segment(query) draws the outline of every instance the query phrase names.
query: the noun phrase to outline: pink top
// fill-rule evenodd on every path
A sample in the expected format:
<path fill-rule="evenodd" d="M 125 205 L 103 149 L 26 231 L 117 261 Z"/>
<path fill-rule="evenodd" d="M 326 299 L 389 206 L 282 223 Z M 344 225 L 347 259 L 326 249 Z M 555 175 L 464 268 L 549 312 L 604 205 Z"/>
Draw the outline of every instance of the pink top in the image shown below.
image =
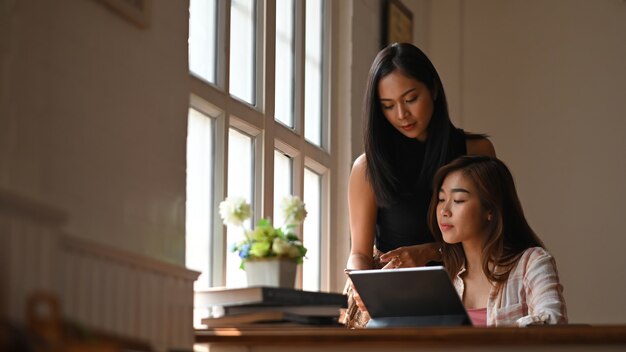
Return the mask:
<path fill-rule="evenodd" d="M 486 308 L 471 309 L 467 309 L 467 312 L 472 322 L 473 326 L 487 326 L 487 308 L 485 307 Z"/>

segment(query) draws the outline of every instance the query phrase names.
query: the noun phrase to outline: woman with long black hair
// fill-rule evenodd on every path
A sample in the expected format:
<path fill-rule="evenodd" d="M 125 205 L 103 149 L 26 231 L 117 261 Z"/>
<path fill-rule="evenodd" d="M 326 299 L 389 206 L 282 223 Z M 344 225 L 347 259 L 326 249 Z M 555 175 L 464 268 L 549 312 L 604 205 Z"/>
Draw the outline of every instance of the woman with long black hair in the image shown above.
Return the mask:
<path fill-rule="evenodd" d="M 379 52 L 370 69 L 364 101 L 364 137 L 365 153 L 358 157 L 354 163 L 349 182 L 349 204 L 351 239 L 351 248 L 347 269 L 369 269 L 387 267 L 405 267 L 422 266 L 433 261 L 441 261 L 441 256 L 427 225 L 427 211 L 430 203 L 433 175 L 437 169 L 459 156 L 467 154 L 479 154 L 495 156 L 493 145 L 484 135 L 469 134 L 455 127 L 450 120 L 444 88 L 437 72 L 432 63 L 422 51 L 413 45 L 404 43 L 394 43 Z M 357 293 L 348 285 L 349 305 L 345 322 L 350 327 L 361 327 L 369 319 Z"/>

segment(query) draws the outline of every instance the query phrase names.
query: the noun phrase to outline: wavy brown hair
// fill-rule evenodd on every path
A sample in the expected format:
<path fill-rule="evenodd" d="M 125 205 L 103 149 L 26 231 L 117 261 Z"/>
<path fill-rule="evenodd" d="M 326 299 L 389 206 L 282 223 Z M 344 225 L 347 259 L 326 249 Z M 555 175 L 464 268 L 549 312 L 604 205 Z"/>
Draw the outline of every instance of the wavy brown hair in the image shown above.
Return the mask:
<path fill-rule="evenodd" d="M 461 243 L 449 244 L 444 241 L 437 220 L 437 213 L 438 195 L 445 178 L 453 172 L 460 171 L 465 179 L 471 181 L 476 187 L 481 206 L 492 214 L 482 245 L 482 270 L 490 281 L 499 289 L 502 283 L 506 281 L 511 271 L 525 250 L 532 247 L 544 247 L 542 242 L 529 225 L 524 215 L 522 207 L 518 197 L 512 175 L 506 165 L 497 158 L 485 156 L 462 156 L 439 169 L 434 177 L 432 197 L 428 213 L 428 220 L 430 229 L 437 243 L 441 244 L 443 264 L 452 279 L 465 263 L 465 255 Z"/>

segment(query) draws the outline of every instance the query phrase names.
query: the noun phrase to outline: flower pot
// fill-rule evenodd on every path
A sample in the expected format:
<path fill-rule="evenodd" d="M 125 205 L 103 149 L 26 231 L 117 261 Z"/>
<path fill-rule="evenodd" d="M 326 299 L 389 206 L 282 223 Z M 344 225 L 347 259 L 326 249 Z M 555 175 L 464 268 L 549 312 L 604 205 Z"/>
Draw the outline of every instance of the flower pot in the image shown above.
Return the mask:
<path fill-rule="evenodd" d="M 277 287 L 294 288 L 297 264 L 294 260 L 288 259 L 269 258 L 267 259 L 263 259 L 248 261 L 245 264 L 245 268 L 248 286 L 264 286 Z"/>

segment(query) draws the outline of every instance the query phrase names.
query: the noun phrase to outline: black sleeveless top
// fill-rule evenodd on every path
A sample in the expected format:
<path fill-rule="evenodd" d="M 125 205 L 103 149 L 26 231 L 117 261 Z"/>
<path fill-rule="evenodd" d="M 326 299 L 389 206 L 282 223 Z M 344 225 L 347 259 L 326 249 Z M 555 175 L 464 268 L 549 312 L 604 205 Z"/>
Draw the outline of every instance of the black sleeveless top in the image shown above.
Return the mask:
<path fill-rule="evenodd" d="M 427 187 L 418 187 L 418 180 L 424 159 L 426 144 L 415 139 L 405 138 L 398 138 L 394 140 L 395 148 L 394 158 L 392 164 L 401 185 L 405 186 L 402 190 L 394 203 L 385 207 L 378 207 L 375 234 L 375 247 L 384 253 L 402 246 L 407 246 L 433 242 L 434 238 L 428 229 L 427 214 L 432 192 L 431 180 Z M 449 161 L 467 153 L 465 133 L 460 129 L 452 131 L 452 154 Z"/>

